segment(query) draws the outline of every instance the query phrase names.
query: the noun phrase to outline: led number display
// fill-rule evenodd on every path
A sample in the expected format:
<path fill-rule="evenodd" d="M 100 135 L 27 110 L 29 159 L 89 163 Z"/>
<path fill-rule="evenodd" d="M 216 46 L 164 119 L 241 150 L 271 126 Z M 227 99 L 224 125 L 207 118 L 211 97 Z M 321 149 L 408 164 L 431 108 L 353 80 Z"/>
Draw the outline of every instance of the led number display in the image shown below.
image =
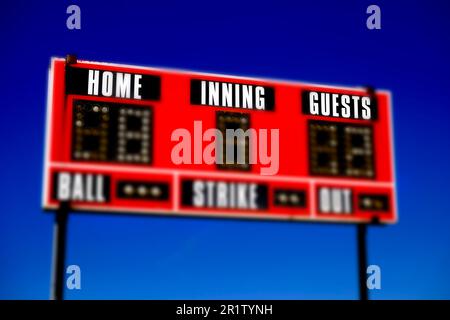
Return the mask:
<path fill-rule="evenodd" d="M 101 161 L 131 163 L 139 163 L 146 164 L 151 163 L 151 140 L 152 114 L 150 108 L 143 107 L 126 104 L 108 103 L 79 100 L 75 100 L 73 111 L 73 132 L 72 155 L 73 160 L 82 161 Z"/>
<path fill-rule="evenodd" d="M 321 121 L 309 121 L 310 169 L 311 175 L 349 176 L 347 177 L 369 178 L 373 178 L 375 173 L 373 154 L 373 128 L 369 125 L 358 125 L 342 123 L 336 123 Z"/>
<path fill-rule="evenodd" d="M 249 116 L 245 114 L 226 112 L 221 111 L 216 113 L 217 121 L 217 127 L 224 137 L 223 142 L 221 159 L 223 163 L 217 165 L 221 169 L 232 169 L 247 170 L 250 168 L 249 161 L 249 138 L 247 135 L 244 139 L 240 140 L 235 136 L 233 135 L 229 137 L 226 132 L 229 130 L 241 130 L 244 132 L 249 129 Z M 233 154 L 233 161 L 228 162 L 227 155 Z"/>

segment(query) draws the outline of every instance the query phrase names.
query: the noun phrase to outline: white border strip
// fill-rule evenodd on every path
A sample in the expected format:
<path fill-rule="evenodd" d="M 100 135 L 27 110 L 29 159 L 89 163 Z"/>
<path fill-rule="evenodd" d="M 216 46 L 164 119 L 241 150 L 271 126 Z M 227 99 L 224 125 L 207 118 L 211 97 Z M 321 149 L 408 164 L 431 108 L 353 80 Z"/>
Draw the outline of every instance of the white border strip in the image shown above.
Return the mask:
<path fill-rule="evenodd" d="M 174 174 L 173 175 L 173 210 L 175 211 L 179 211 L 179 202 L 180 192 L 179 194 L 180 187 L 179 183 L 180 183 L 179 175 L 176 173 Z"/>
<path fill-rule="evenodd" d="M 73 206 L 74 209 L 96 212 L 117 213 L 121 213 L 129 215 L 130 213 L 135 214 L 162 216 L 166 217 L 175 216 L 189 218 L 193 217 L 212 218 L 230 218 L 253 219 L 263 220 L 296 221 L 334 222 L 343 224 L 350 223 L 365 223 L 370 221 L 370 219 L 358 218 L 345 218 L 345 219 L 329 217 L 328 216 L 324 217 L 317 216 L 313 218 L 309 215 L 276 214 L 272 213 L 260 213 L 238 212 L 234 211 L 229 213 L 225 213 L 217 211 L 207 210 L 198 211 L 187 209 L 181 209 L 175 212 L 170 209 L 158 208 L 152 208 L 144 209 L 132 207 L 102 206 L 102 207 L 78 204 Z M 47 205 L 45 209 L 57 209 L 58 205 Z M 392 224 L 396 221 L 383 221 L 383 224 Z"/>
<path fill-rule="evenodd" d="M 392 187 L 395 185 L 391 182 L 367 181 L 357 181 L 335 178 L 313 178 L 282 175 L 272 176 L 264 176 L 257 174 L 248 173 L 244 174 L 240 173 L 228 173 L 200 170 L 186 170 L 162 168 L 138 168 L 131 166 L 103 165 L 87 164 L 63 162 L 51 162 L 50 167 L 57 169 L 63 169 L 103 171 L 130 173 L 164 174 L 169 175 L 181 175 L 192 176 L 209 177 L 229 179 L 240 179 L 266 181 L 296 182 L 303 183 L 327 184 L 338 185 L 361 186 L 386 187 Z"/>
<path fill-rule="evenodd" d="M 395 149 L 395 144 L 393 124 L 393 115 L 392 94 L 388 91 L 389 111 L 388 109 L 389 115 L 389 137 L 391 144 L 391 167 L 393 171 L 392 173 L 393 177 L 393 193 L 392 197 L 394 214 L 394 221 L 398 223 L 398 213 L 397 190 L 396 186 L 397 180 Z"/>
<path fill-rule="evenodd" d="M 43 171 L 43 185 L 42 198 L 41 200 L 44 207 L 48 198 L 48 179 L 50 159 L 50 137 L 52 126 L 51 122 L 51 117 L 53 109 L 53 94 L 54 72 L 54 63 L 57 59 L 52 57 L 50 67 L 48 71 L 48 77 L 47 98 L 46 113 L 45 136 L 44 156 Z"/>

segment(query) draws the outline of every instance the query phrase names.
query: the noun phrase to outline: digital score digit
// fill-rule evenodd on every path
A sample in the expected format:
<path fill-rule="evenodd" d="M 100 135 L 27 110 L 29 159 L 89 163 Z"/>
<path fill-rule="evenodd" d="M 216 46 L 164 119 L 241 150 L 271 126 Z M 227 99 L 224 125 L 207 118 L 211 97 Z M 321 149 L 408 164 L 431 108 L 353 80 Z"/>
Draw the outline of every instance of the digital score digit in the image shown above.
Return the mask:
<path fill-rule="evenodd" d="M 151 153 L 152 149 L 151 142 L 152 114 L 150 108 L 124 104 L 95 102 L 83 100 L 74 100 L 73 121 L 72 127 L 73 131 L 72 154 L 73 159 L 79 161 L 119 162 L 124 163 L 147 164 L 151 163 Z"/>
<path fill-rule="evenodd" d="M 315 175 L 320 175 L 341 176 L 361 178 L 374 178 L 373 146 L 373 130 L 371 126 L 340 123 L 334 123 L 322 121 L 309 121 L 310 174 Z"/>

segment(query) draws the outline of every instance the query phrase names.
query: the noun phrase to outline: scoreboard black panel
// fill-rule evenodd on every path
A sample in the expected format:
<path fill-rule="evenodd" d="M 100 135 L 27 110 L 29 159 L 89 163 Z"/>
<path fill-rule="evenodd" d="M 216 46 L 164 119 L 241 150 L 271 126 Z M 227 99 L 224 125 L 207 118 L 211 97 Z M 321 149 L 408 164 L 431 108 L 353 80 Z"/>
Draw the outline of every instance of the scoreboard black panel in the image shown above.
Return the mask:
<path fill-rule="evenodd" d="M 136 106 L 129 104 L 125 104 L 85 101 L 84 100 L 75 100 L 73 110 L 72 133 L 72 159 L 78 161 L 89 161 L 116 162 L 140 164 L 150 164 L 152 159 L 152 110 L 148 107 Z"/>
<path fill-rule="evenodd" d="M 373 130 L 371 125 L 359 125 L 346 123 L 342 123 L 321 121 L 309 121 L 309 137 L 310 171 L 310 175 L 319 175 L 342 176 L 358 178 L 375 178 L 375 170 L 373 153 Z"/>

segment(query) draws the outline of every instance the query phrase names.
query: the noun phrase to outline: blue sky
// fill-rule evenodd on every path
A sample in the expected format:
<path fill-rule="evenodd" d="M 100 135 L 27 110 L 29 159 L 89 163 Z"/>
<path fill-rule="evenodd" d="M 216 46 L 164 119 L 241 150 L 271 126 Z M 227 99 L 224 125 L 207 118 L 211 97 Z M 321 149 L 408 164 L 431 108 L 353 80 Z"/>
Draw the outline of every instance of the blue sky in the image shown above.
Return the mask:
<path fill-rule="evenodd" d="M 376 1 L 382 11 L 382 30 L 370 31 L 365 26 L 367 1 L 310 1 L 204 2 L 170 1 L 158 2 L 129 0 L 125 2 L 111 1 L 10 2 L 3 4 L 0 23 L 2 72 L 0 78 L 1 95 L 0 162 L 2 177 L 0 184 L 0 298 L 46 299 L 49 295 L 53 215 L 43 212 L 40 208 L 47 74 L 50 57 L 75 53 L 83 59 L 153 66 L 161 66 L 231 74 L 290 79 L 327 84 L 370 85 L 391 90 L 393 94 L 399 217 L 399 225 L 369 228 L 369 263 L 380 265 L 382 273 L 382 289 L 370 292 L 373 299 L 450 299 L 450 189 L 449 106 L 450 90 L 449 3 L 444 1 Z M 290 223 L 80 214 L 70 216 L 67 263 L 80 265 L 82 273 L 82 290 L 65 292 L 68 299 L 229 299 L 354 299 L 358 297 L 356 267 L 356 230 L 354 226 Z M 82 14 L 82 30 L 71 31 L 66 28 L 66 7 L 72 3 L 80 5 Z"/>

